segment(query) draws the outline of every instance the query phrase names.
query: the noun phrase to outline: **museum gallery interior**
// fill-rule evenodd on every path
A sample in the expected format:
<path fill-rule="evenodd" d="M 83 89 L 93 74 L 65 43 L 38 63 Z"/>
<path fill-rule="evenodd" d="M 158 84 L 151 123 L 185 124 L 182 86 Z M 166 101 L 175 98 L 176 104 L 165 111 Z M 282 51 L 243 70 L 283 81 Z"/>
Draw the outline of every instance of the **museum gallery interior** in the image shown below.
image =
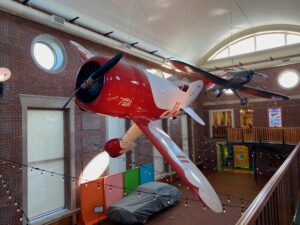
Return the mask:
<path fill-rule="evenodd" d="M 44 1 L 40 0 L 0 0 L 0 225 L 98 225 L 131 224 L 164 225 L 300 225 L 299 184 L 300 149 L 300 0 L 213 0 L 89 0 Z"/>

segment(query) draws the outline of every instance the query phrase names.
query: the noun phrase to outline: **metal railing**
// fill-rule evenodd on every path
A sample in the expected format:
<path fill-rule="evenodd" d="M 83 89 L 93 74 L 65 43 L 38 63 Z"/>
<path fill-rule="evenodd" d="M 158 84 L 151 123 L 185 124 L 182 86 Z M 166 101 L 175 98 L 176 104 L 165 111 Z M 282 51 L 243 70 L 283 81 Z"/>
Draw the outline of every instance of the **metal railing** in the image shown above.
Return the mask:
<path fill-rule="evenodd" d="M 235 225 L 291 225 L 293 222 L 294 216 L 296 212 L 297 206 L 299 186 L 298 162 L 299 158 L 299 153 L 300 147 L 298 144 L 294 149 L 289 156 L 280 167 L 261 191 Z"/>

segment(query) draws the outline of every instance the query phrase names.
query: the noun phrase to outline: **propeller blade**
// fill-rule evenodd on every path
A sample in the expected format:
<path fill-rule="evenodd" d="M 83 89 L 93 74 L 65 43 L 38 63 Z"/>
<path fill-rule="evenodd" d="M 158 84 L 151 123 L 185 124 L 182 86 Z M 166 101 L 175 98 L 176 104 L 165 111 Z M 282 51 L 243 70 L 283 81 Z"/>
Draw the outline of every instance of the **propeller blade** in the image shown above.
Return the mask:
<path fill-rule="evenodd" d="M 62 110 L 64 110 L 72 99 L 81 88 L 82 87 L 80 87 L 76 89 L 69 98 L 62 108 Z"/>
<path fill-rule="evenodd" d="M 77 93 L 79 91 L 86 88 L 93 83 L 94 80 L 100 77 L 111 69 L 120 61 L 123 56 L 123 53 L 120 53 L 116 55 L 111 59 L 103 65 L 96 71 L 86 80 L 82 83 L 80 87 L 75 90 L 69 98 L 68 100 L 63 107 L 62 110 L 64 110 L 67 106 L 71 100 Z"/>
<path fill-rule="evenodd" d="M 107 72 L 112 68 L 120 61 L 123 56 L 123 53 L 120 53 L 118 54 L 111 59 L 102 66 L 93 74 L 91 76 L 89 79 L 92 78 L 90 79 L 94 80 L 98 78 Z"/>

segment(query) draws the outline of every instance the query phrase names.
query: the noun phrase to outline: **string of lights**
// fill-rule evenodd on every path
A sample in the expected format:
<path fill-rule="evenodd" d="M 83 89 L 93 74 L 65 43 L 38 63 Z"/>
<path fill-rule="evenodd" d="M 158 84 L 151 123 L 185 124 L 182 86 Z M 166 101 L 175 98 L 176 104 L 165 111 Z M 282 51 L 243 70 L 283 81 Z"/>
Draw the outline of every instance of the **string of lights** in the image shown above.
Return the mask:
<path fill-rule="evenodd" d="M 53 171 L 49 171 L 44 169 L 39 168 L 14 162 L 6 159 L 2 159 L 2 162 L 11 164 L 14 169 L 17 165 L 21 171 L 23 167 L 27 167 L 31 171 L 35 170 L 40 172 L 42 176 L 45 173 L 51 174 L 51 176 L 58 175 L 56 176 L 61 176 L 63 181 L 66 179 L 72 179 L 73 182 L 77 181 L 90 182 L 89 180 L 81 177 L 72 177 L 65 174 L 61 174 Z M 223 213 L 227 212 L 225 207 L 241 208 L 242 215 L 246 207 L 243 202 L 251 202 L 251 201 L 244 199 L 240 197 L 218 192 L 219 195 L 227 196 L 227 203 L 223 203 Z M 262 152 L 252 152 L 252 157 L 255 157 L 255 155 L 259 158 L 266 158 L 270 159 L 275 158 L 280 159 L 284 159 L 287 157 L 287 153 L 266 152 L 268 153 Z M 30 223 L 28 218 L 25 213 L 21 207 L 19 207 L 19 203 L 17 202 L 16 198 L 14 198 L 9 190 L 5 190 L 9 193 L 9 198 L 15 200 L 14 203 L 17 207 L 17 211 L 22 213 L 20 219 L 22 222 L 24 216 L 28 222 L 28 224 Z M 226 204 L 231 202 L 231 198 L 241 199 L 241 205 Z M 198 200 L 189 198 L 182 197 L 178 200 L 184 200 L 186 206 L 190 205 L 187 202 L 192 201 L 198 202 Z M 110 186 L 110 192 L 112 192 L 112 188 L 119 188 L 132 191 L 136 190 L 126 187 L 119 187 L 108 184 L 105 185 Z M 153 200 L 158 196 L 162 196 L 161 194 L 157 193 L 144 193 L 153 195 Z M 152 156 L 150 154 L 138 153 L 140 155 L 146 156 L 149 160 Z M 154 156 L 153 158 L 156 160 L 160 159 L 164 160 L 164 158 L 159 156 Z M 134 165 L 142 167 L 145 166 L 139 164 L 135 162 L 130 162 Z M 164 172 L 155 171 L 160 175 L 163 176 Z M 5 187 L 6 185 L 5 181 L 2 179 L 1 181 Z M 261 173 L 260 168 L 256 168 L 260 175 Z M 202 203 L 203 205 L 203 209 L 206 210 L 206 205 Z M 99 189 L 100 187 L 100 183 L 96 182 Z M 206 156 L 205 161 L 209 161 Z M 198 155 L 199 159 L 201 158 L 201 155 Z M 170 198 L 170 196 L 163 196 L 165 197 Z M 123 158 L 119 159 L 127 160 Z M 0 178 L 3 177 L 1 174 Z M 214 153 L 214 151 L 211 152 Z"/>
<path fill-rule="evenodd" d="M 8 183 L 5 179 L 3 175 L 0 174 L 1 186 L 5 191 L 8 197 L 9 202 L 12 203 L 13 201 L 13 203 L 16 208 L 17 214 L 21 215 L 19 217 L 20 222 L 23 222 L 23 216 L 26 219 L 27 225 L 30 225 L 30 221 L 28 217 L 21 206 L 22 205 L 18 202 L 17 197 L 15 197 L 10 189 L 9 190 Z"/>
<path fill-rule="evenodd" d="M 46 173 L 51 174 L 51 176 L 58 175 L 56 176 L 61 176 L 63 181 L 67 180 L 65 179 L 71 179 L 74 183 L 76 180 L 85 182 L 96 183 L 99 190 L 100 188 L 101 183 L 96 181 L 90 181 L 86 179 L 79 177 L 72 177 L 65 174 L 61 174 L 56 172 L 50 171 L 43 169 L 22 164 L 14 162 L 15 161 L 8 160 L 1 158 L 3 164 L 4 161 L 7 164 L 12 164 L 13 169 L 17 167 L 15 166 L 19 166 L 20 170 L 22 170 L 22 167 L 26 167 L 30 169 L 30 172 L 34 170 L 39 171 L 41 175 L 45 174 Z M 244 202 L 250 203 L 252 201 L 244 199 L 243 198 L 227 194 L 222 193 L 218 193 L 218 194 L 227 196 L 227 203 L 223 203 L 223 209 L 226 205 L 226 207 L 245 207 Z M 148 192 L 143 191 L 136 189 L 135 189 L 128 187 L 120 187 L 115 185 L 109 184 L 102 184 L 109 187 L 110 194 L 113 190 L 113 188 L 120 189 L 122 189 L 126 194 L 126 191 L 133 191 L 138 193 L 138 196 L 140 196 L 140 193 L 148 194 L 153 196 L 153 200 L 154 199 L 159 196 L 169 198 L 168 202 L 170 202 L 171 198 L 171 196 L 158 193 Z M 188 206 L 188 202 L 199 202 L 199 200 L 186 197 L 182 197 L 177 200 L 182 200 L 185 202 L 185 206 Z M 235 205 L 229 204 L 233 198 L 241 200 L 242 204 L 242 206 Z M 206 205 L 202 202 L 204 210 L 205 208 L 206 210 Z M 88 183 L 85 183 L 85 186 L 88 186 Z"/>

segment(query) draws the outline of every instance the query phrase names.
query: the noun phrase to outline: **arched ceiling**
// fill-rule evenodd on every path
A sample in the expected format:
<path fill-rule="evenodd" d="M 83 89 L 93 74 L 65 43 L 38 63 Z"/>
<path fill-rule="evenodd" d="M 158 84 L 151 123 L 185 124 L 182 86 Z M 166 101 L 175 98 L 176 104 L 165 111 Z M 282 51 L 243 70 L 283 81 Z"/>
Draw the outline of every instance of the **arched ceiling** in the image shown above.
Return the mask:
<path fill-rule="evenodd" d="M 39 0 L 32 0 L 30 4 L 37 6 L 52 13 L 56 13 L 67 18 L 81 17 L 75 22 L 79 22 L 89 23 L 91 27 L 102 32 L 114 31 L 113 36 L 120 38 L 129 43 L 139 42 L 138 46 L 146 49 L 150 51 L 158 50 L 157 53 L 165 57 L 172 57 L 192 63 L 197 64 L 206 53 L 223 40 L 239 32 L 262 25 L 281 24 L 286 24 L 299 25 L 300 21 L 300 0 L 150 0 L 91 0 L 87 1 L 83 0 L 53 0 L 49 1 Z"/>

